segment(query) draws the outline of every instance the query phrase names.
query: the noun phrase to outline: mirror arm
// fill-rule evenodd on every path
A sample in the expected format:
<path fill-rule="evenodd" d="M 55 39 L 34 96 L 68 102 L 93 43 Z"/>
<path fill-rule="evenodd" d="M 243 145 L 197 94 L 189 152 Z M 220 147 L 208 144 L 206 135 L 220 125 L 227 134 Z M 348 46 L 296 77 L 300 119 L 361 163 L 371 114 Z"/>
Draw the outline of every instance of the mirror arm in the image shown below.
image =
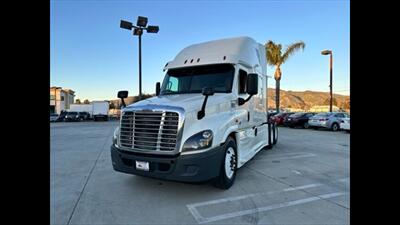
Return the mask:
<path fill-rule="evenodd" d="M 124 107 L 125 109 L 126 105 L 124 101 L 124 98 L 121 98 L 121 102 L 123 107 Z"/>
<path fill-rule="evenodd" d="M 201 120 L 205 115 L 205 109 L 208 97 L 208 95 L 206 95 L 202 105 L 202 107 L 200 111 L 199 110 L 197 116 L 198 120 Z"/>
<path fill-rule="evenodd" d="M 242 105 L 249 101 L 253 95 L 249 95 L 249 97 L 248 98 L 244 100 L 243 98 L 239 98 L 238 101 L 239 105 Z"/>

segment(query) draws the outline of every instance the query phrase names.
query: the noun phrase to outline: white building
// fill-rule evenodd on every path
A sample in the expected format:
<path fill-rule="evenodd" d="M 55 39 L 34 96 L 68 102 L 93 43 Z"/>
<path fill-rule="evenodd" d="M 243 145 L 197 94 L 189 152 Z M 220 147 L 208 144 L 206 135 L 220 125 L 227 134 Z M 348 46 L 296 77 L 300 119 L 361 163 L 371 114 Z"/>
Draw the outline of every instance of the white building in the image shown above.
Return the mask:
<path fill-rule="evenodd" d="M 50 87 L 50 113 L 55 113 L 60 114 L 62 110 L 66 110 L 70 108 L 70 104 L 74 103 L 75 92 L 70 89 L 63 89 L 60 87 Z"/>

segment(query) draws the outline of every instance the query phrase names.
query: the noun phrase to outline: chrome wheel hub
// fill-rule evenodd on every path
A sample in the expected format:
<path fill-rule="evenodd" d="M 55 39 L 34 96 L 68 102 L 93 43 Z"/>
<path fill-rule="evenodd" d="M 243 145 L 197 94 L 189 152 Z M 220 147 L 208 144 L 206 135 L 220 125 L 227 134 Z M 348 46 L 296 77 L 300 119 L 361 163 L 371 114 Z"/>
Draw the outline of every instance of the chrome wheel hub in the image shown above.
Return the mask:
<path fill-rule="evenodd" d="M 226 175 L 230 180 L 233 176 L 235 171 L 236 163 L 235 150 L 231 147 L 230 146 L 226 152 L 225 161 L 225 173 Z"/>

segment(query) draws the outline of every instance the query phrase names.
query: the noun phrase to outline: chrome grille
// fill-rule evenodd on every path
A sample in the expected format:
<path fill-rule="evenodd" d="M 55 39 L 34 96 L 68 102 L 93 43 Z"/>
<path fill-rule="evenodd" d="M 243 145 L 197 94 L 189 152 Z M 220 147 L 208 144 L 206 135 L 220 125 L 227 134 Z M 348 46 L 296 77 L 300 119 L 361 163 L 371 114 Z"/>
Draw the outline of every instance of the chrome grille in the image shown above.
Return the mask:
<path fill-rule="evenodd" d="M 124 113 L 121 118 L 120 139 L 120 143 L 122 147 L 136 150 L 153 151 L 171 151 L 175 150 L 178 130 L 179 114 L 175 112 L 161 111 L 130 111 Z"/>

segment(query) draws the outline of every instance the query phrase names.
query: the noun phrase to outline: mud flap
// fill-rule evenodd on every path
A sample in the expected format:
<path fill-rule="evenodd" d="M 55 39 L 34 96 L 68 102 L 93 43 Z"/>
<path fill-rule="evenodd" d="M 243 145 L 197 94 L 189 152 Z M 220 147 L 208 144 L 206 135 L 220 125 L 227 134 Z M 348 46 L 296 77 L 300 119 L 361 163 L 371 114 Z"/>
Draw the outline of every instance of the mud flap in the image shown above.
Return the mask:
<path fill-rule="evenodd" d="M 272 132 L 273 136 L 272 143 L 274 146 L 277 142 L 278 136 L 278 128 L 276 124 L 274 122 L 272 125 L 272 130 L 273 130 Z"/>
<path fill-rule="evenodd" d="M 272 142 L 274 141 L 272 141 L 271 132 L 271 123 L 269 122 L 267 122 L 268 126 L 268 145 L 265 147 L 268 149 L 272 149 L 273 146 Z"/>

